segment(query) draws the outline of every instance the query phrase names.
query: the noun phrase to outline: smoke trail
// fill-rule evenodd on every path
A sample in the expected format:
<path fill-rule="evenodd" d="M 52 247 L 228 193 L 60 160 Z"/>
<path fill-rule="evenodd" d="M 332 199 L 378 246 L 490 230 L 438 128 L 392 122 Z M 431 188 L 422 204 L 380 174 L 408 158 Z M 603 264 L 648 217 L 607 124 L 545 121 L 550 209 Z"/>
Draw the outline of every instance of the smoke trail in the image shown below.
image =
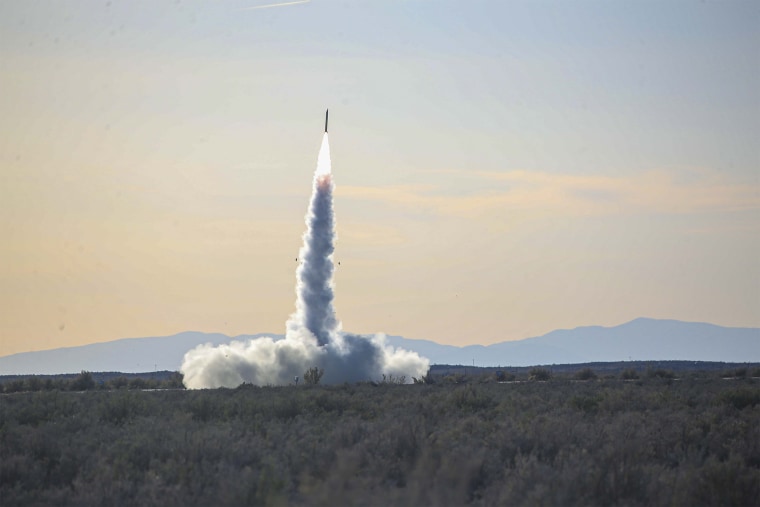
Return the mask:
<path fill-rule="evenodd" d="M 297 291 L 296 313 L 288 320 L 287 329 L 297 332 L 301 328 L 305 328 L 315 336 L 319 345 L 327 345 L 339 330 L 339 326 L 332 303 L 334 296 L 332 280 L 334 269 L 332 256 L 336 237 L 334 230 L 334 211 L 332 201 L 333 188 L 328 136 L 325 132 L 320 150 L 314 178 L 313 189 L 310 206 L 306 218 L 307 230 L 303 237 L 304 241 L 299 253 L 299 258 L 302 262 L 297 269 Z"/>
<path fill-rule="evenodd" d="M 248 10 L 253 10 L 266 9 L 287 6 L 295 5 L 299 4 L 308 3 L 312 0 L 298 0 L 294 1 L 270 4 L 248 7 L 241 9 L 239 9 L 243 11 Z"/>
<path fill-rule="evenodd" d="M 285 338 L 278 341 L 268 337 L 214 347 L 209 344 L 198 346 L 185 354 L 181 368 L 187 388 L 235 387 L 245 382 L 261 385 L 278 385 L 290 383 L 307 369 L 315 366 L 324 369 L 323 383 L 336 383 L 378 379 L 382 374 L 411 377 L 425 375 L 430 362 L 416 353 L 387 346 L 384 335 L 362 336 L 342 333 L 333 305 L 333 255 L 336 237 L 332 196 L 334 187 L 332 179 L 328 136 L 325 131 L 320 150 L 313 182 L 313 190 L 306 218 L 306 229 L 299 255 L 300 264 L 296 272 L 296 311 L 287 321 Z"/>

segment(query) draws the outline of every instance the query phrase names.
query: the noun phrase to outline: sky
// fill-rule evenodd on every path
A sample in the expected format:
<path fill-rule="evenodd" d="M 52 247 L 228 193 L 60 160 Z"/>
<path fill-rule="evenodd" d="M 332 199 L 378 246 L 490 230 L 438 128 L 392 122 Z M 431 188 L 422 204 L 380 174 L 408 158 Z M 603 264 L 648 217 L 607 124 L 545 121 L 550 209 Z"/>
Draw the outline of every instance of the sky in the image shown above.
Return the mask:
<path fill-rule="evenodd" d="M 283 333 L 286 319 L 295 309 L 295 268 L 326 110 L 329 106 L 337 231 L 336 310 L 346 332 L 392 334 L 456 345 L 488 344 L 540 335 L 555 329 L 592 325 L 614 326 L 641 316 L 749 327 L 760 325 L 760 2 L 662 1 L 313 0 L 276 6 L 277 1 L 0 1 L 0 337 L 0 355 L 191 330 L 229 334 Z"/>

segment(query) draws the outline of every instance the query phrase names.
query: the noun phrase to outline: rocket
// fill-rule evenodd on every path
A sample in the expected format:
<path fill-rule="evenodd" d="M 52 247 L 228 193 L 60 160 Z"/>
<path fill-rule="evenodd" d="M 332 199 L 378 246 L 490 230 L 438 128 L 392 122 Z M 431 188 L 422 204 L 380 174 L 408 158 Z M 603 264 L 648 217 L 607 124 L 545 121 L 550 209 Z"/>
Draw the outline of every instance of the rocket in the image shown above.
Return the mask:
<path fill-rule="evenodd" d="M 329 109 L 326 110 L 325 119 L 325 133 L 329 132 L 328 131 L 328 117 Z"/>

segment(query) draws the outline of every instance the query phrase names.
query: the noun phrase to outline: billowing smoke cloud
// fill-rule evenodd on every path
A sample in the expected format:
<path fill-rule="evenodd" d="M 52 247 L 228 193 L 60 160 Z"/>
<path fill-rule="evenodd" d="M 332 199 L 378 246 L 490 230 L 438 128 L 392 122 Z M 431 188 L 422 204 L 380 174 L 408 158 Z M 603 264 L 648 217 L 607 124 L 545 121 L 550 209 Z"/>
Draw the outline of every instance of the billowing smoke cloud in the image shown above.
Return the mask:
<path fill-rule="evenodd" d="M 407 380 L 424 375 L 429 367 L 429 361 L 416 353 L 387 346 L 384 335 L 364 336 L 342 333 L 333 305 L 334 292 L 333 283 L 334 264 L 333 257 L 336 236 L 332 195 L 333 187 L 328 137 L 325 132 L 313 181 L 313 191 L 306 219 L 307 228 L 298 258 L 300 262 L 296 274 L 296 311 L 287 321 L 285 339 L 263 338 L 213 347 L 209 344 L 199 346 L 185 354 L 181 368 L 186 386 L 192 388 L 234 387 L 246 382 L 261 385 L 279 385 L 291 383 L 296 376 L 301 376 L 308 368 L 316 367 L 324 369 L 323 383 L 337 383 L 379 379 L 383 374 L 397 377 L 406 376 Z"/>

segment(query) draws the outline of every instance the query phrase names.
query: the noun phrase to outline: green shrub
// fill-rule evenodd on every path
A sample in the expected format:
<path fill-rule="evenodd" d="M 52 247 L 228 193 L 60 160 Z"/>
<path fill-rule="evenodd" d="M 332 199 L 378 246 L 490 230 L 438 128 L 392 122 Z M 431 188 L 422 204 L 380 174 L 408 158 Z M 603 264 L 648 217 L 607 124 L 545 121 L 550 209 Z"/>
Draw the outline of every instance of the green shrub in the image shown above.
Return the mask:
<path fill-rule="evenodd" d="M 106 385 L 109 389 L 113 389 L 117 390 L 121 389 L 125 389 L 129 386 L 129 381 L 125 376 L 120 376 L 107 381 Z"/>
<path fill-rule="evenodd" d="M 647 371 L 647 376 L 651 378 L 674 379 L 676 376 L 672 371 L 660 368 L 658 369 L 651 369 Z"/>
<path fill-rule="evenodd" d="M 169 379 L 165 381 L 165 387 L 169 389 L 185 389 L 184 382 L 184 375 L 180 372 L 173 372 Z"/>
<path fill-rule="evenodd" d="M 739 388 L 722 393 L 721 400 L 725 403 L 731 405 L 740 410 L 744 409 L 744 408 L 760 404 L 760 389 L 743 388 Z"/>
<path fill-rule="evenodd" d="M 91 373 L 83 370 L 77 377 L 70 382 L 70 389 L 74 391 L 84 391 L 94 389 L 96 385 L 95 381 Z"/>
<path fill-rule="evenodd" d="M 548 381 L 551 377 L 551 373 L 549 370 L 542 368 L 532 368 L 529 373 L 529 380 L 540 381 Z"/>
<path fill-rule="evenodd" d="M 465 375 L 461 373 L 451 373 L 443 376 L 443 382 L 451 384 L 457 384 L 464 383 L 468 380 Z"/>
<path fill-rule="evenodd" d="M 757 380 L 724 381 L 713 375 L 700 380 L 665 383 L 652 378 L 638 382 L 548 382 L 439 384 L 414 388 L 383 388 L 367 383 L 321 386 L 242 387 L 237 389 L 143 391 L 27 392 L 0 398 L 0 504 L 7 505 L 474 505 L 756 505 L 760 492 L 760 450 L 756 427 L 760 393 Z"/>
<path fill-rule="evenodd" d="M 570 398 L 569 403 L 574 408 L 583 412 L 591 413 L 596 411 L 602 398 L 598 396 L 581 395 L 577 395 Z"/>
<path fill-rule="evenodd" d="M 26 389 L 30 391 L 38 391 L 42 390 L 43 386 L 43 382 L 38 376 L 32 376 L 26 379 Z"/>
<path fill-rule="evenodd" d="M 583 368 L 575 373 L 574 378 L 577 380 L 592 380 L 598 378 L 594 371 L 589 368 Z"/>
<path fill-rule="evenodd" d="M 324 373 L 324 370 L 319 368 L 315 366 L 315 367 L 310 368 L 304 372 L 303 377 L 305 383 L 311 385 L 315 385 L 319 384 L 322 377 Z"/>
<path fill-rule="evenodd" d="M 514 381 L 516 377 L 513 373 L 502 371 L 496 371 L 494 375 L 497 382 L 503 382 Z"/>
<path fill-rule="evenodd" d="M 481 387 L 477 387 L 471 384 L 459 387 L 450 395 L 450 399 L 454 405 L 469 412 L 492 408 L 496 404 L 493 398 Z"/>
<path fill-rule="evenodd" d="M 23 379 L 17 379 L 3 384 L 4 392 L 7 393 L 23 392 L 26 388 L 25 383 Z"/>
<path fill-rule="evenodd" d="M 620 375 L 620 378 L 624 380 L 632 380 L 639 379 L 639 375 L 637 371 L 631 368 L 630 368 L 623 370 Z"/>
<path fill-rule="evenodd" d="M 743 378 L 747 377 L 748 373 L 748 369 L 745 367 L 741 367 L 735 369 L 725 370 L 721 375 L 722 378 Z"/>
<path fill-rule="evenodd" d="M 139 413 L 140 404 L 139 401 L 139 394 L 126 392 L 115 393 L 107 394 L 106 399 L 99 405 L 99 416 L 101 421 L 113 424 L 120 425 L 136 417 Z"/>
<path fill-rule="evenodd" d="M 420 378 L 412 377 L 414 385 L 415 384 L 432 384 L 436 383 L 432 375 L 428 369 L 428 372 Z"/>
<path fill-rule="evenodd" d="M 406 376 L 403 375 L 399 376 L 394 376 L 391 374 L 385 375 L 387 374 L 382 374 L 382 380 L 379 382 L 382 384 L 387 384 L 400 385 L 406 383 Z"/>
<path fill-rule="evenodd" d="M 194 420 L 203 422 L 207 422 L 213 419 L 218 419 L 222 414 L 219 398 L 211 395 L 211 393 L 205 392 L 199 393 L 192 393 L 197 395 L 188 403 L 188 409 Z"/>

